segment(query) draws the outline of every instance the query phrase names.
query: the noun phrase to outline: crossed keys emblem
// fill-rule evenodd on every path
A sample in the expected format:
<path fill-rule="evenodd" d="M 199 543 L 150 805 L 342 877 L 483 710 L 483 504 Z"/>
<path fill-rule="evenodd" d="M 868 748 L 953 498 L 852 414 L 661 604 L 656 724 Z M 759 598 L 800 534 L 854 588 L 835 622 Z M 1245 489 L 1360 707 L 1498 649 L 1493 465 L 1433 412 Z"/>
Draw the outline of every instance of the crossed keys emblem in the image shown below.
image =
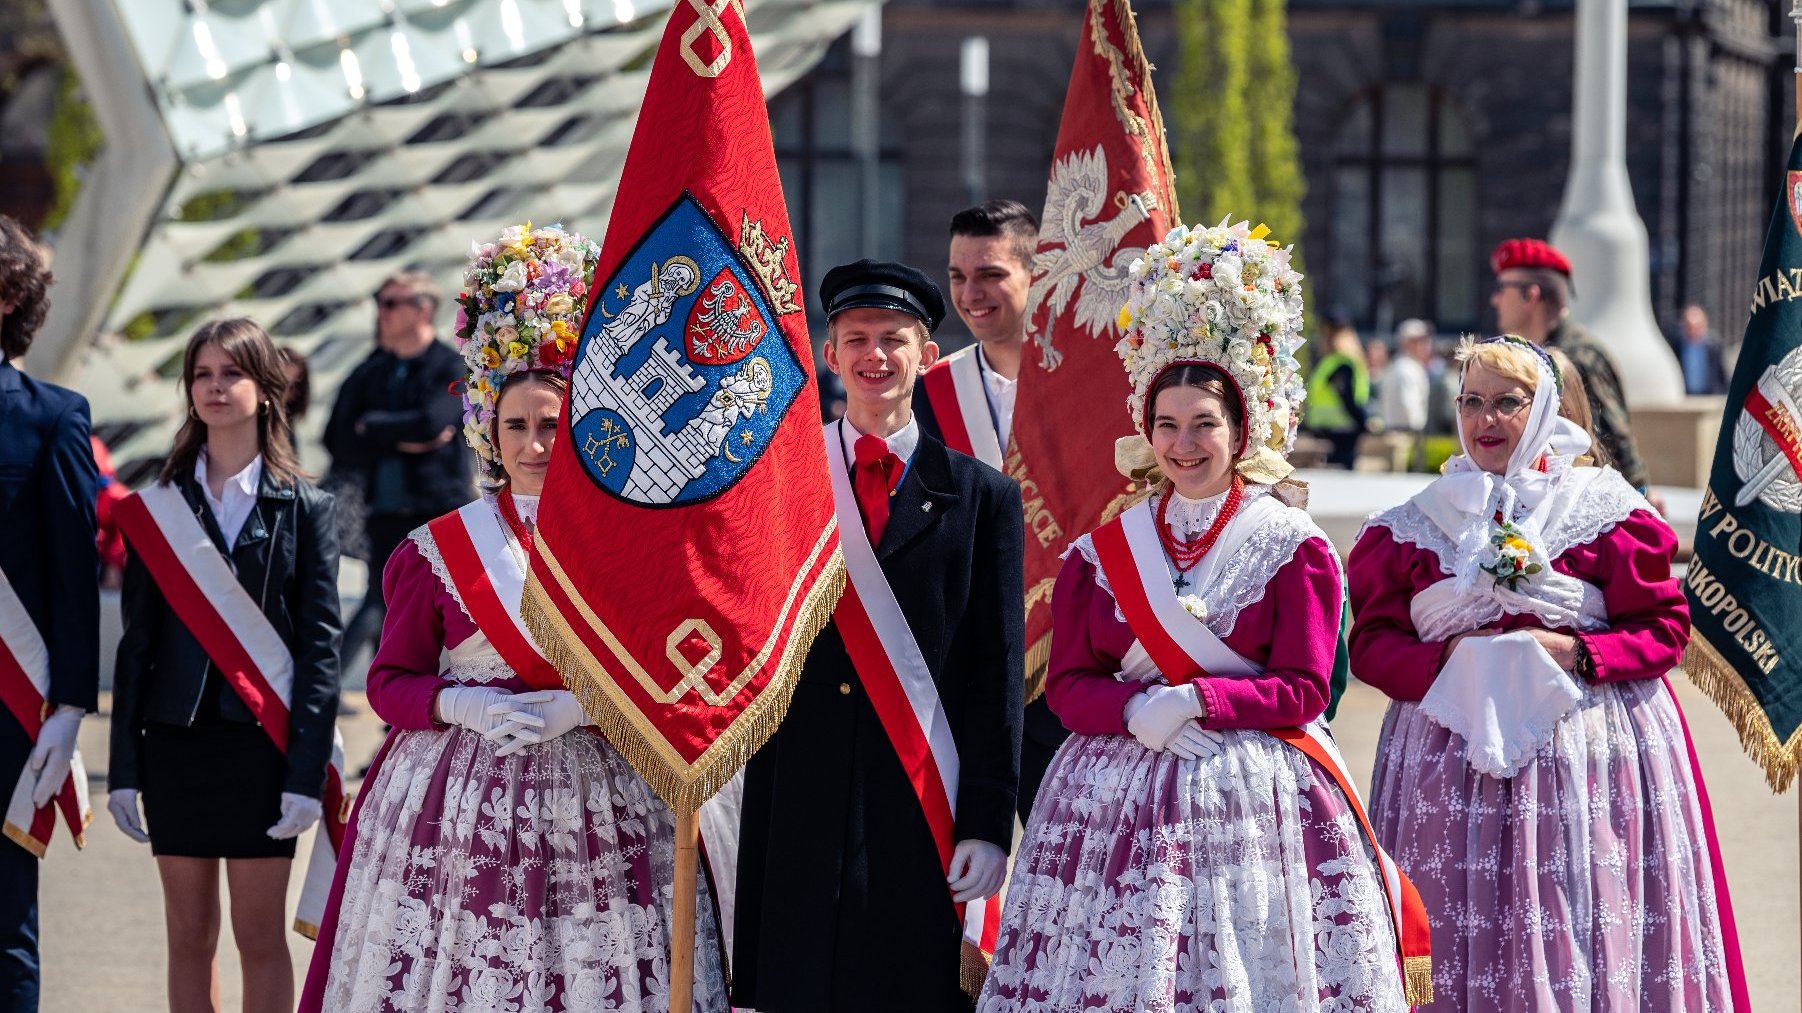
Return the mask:
<path fill-rule="evenodd" d="M 729 8 L 736 10 L 742 23 L 744 16 L 741 0 L 687 0 L 698 16 L 680 38 L 680 51 L 685 61 L 697 75 L 706 78 L 717 78 L 730 63 L 732 52 L 731 40 L 719 16 Z M 705 33 L 710 34 L 720 47 L 719 53 L 709 62 L 704 62 L 693 46 Z"/>

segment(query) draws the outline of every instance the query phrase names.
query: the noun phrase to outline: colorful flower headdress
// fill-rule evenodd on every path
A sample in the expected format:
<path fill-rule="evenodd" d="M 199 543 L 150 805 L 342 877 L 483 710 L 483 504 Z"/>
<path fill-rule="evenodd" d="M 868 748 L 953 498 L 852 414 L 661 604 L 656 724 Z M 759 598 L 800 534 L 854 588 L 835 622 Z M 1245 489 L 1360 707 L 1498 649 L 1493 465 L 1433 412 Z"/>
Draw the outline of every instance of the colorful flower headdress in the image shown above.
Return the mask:
<path fill-rule="evenodd" d="M 1117 320 L 1124 336 L 1116 346 L 1133 389 L 1127 401 L 1141 442 L 1148 436 L 1147 395 L 1161 373 L 1174 366 L 1196 363 L 1213 365 L 1227 372 L 1242 398 L 1246 423 L 1239 472 L 1254 482 L 1277 483 L 1292 471 L 1285 458 L 1293 446 L 1305 390 L 1295 352 L 1302 346 L 1303 305 L 1301 276 L 1291 268 L 1291 251 L 1266 241 L 1269 229 L 1244 222 L 1229 226 L 1230 218 L 1211 228 L 1176 227 L 1130 266 L 1132 291 Z"/>
<path fill-rule="evenodd" d="M 469 370 L 464 389 L 463 435 L 480 460 L 483 480 L 494 484 L 505 478 L 493 439 L 498 393 L 508 376 L 525 371 L 555 372 L 567 379 L 587 308 L 592 275 L 601 249 L 585 237 L 555 225 L 535 229 L 529 224 L 507 228 L 494 243 L 472 244 L 455 328 L 457 345 Z"/>

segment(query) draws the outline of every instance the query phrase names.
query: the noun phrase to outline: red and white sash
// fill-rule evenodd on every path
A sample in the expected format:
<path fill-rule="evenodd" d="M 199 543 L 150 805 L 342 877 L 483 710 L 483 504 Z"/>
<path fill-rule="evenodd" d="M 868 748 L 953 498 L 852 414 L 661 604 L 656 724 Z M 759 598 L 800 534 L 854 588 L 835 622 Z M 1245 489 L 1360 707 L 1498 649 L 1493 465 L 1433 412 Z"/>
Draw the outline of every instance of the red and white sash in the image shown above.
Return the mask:
<path fill-rule="evenodd" d="M 533 642 L 519 613 L 526 576 L 522 548 L 509 534 L 493 503 L 485 497 L 437 518 L 427 524 L 457 594 L 473 620 L 508 665 L 524 681 L 535 689 L 565 689 L 562 678 Z"/>
<path fill-rule="evenodd" d="M 920 801 L 944 867 L 948 869 L 954 852 L 954 820 L 959 779 L 959 759 L 951 727 L 928 666 L 867 537 L 836 432 L 828 430 L 828 457 L 841 545 L 847 572 L 845 591 L 833 616 L 852 663 Z M 963 925 L 965 959 L 963 985 L 970 991 L 979 990 L 999 932 L 1000 892 L 978 904 L 957 905 Z"/>
<path fill-rule="evenodd" d="M 0 570 L 0 699 L 35 743 L 47 713 L 50 687 L 49 656 L 46 644 L 4 572 Z M 4 834 L 38 858 L 44 857 L 54 829 L 56 810 L 61 810 L 78 848 L 85 845 L 84 830 L 91 816 L 85 768 L 78 748 L 72 755 L 70 775 L 56 795 L 54 802 L 40 809 L 33 807 L 32 796 L 36 779 L 28 764 L 23 768 L 5 809 Z"/>
<path fill-rule="evenodd" d="M 1094 531 L 1092 538 L 1097 560 L 1132 631 L 1165 678 L 1177 686 L 1204 677 L 1244 677 L 1258 674 L 1262 669 L 1233 650 L 1178 602 L 1165 562 L 1150 502 L 1143 502 Z M 1375 855 L 1397 940 L 1406 994 L 1411 1006 L 1432 1002 L 1429 925 L 1423 901 L 1412 883 L 1378 843 L 1362 800 L 1335 743 L 1321 721 L 1307 726 L 1267 729 L 1265 733 L 1303 752 L 1337 784 L 1352 808 Z M 1220 562 L 1260 524 L 1270 497 L 1247 502 L 1210 554 L 1208 562 Z M 1198 576 L 1204 588 L 1220 567 L 1204 565 Z"/>
<path fill-rule="evenodd" d="M 120 528 L 178 617 L 283 753 L 288 749 L 294 673 L 294 657 L 257 602 L 246 591 L 177 488 L 160 482 L 120 502 L 114 509 Z M 324 914 L 349 808 L 343 787 L 342 739 L 334 727 L 332 756 L 322 788 L 323 826 L 315 836 L 295 920 L 295 931 L 315 939 Z"/>
<path fill-rule="evenodd" d="M 983 380 L 977 344 L 942 359 L 923 376 L 922 383 L 940 428 L 943 442 L 951 448 L 972 457 L 998 470 L 1003 470 L 1004 449 L 1000 444 Z"/>

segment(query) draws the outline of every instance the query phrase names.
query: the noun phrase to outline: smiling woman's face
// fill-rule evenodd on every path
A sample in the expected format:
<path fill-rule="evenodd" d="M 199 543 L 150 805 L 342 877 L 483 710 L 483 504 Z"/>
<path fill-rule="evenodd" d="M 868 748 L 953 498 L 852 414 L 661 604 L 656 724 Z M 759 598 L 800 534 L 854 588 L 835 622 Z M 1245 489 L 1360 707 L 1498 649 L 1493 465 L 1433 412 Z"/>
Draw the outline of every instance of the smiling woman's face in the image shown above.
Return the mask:
<path fill-rule="evenodd" d="M 1521 439 L 1530 414 L 1530 405 L 1533 395 L 1518 382 L 1503 376 L 1479 364 L 1471 363 L 1464 372 L 1458 404 L 1458 414 L 1464 445 L 1473 462 L 1484 471 L 1496 474 L 1505 474 L 1514 449 Z"/>

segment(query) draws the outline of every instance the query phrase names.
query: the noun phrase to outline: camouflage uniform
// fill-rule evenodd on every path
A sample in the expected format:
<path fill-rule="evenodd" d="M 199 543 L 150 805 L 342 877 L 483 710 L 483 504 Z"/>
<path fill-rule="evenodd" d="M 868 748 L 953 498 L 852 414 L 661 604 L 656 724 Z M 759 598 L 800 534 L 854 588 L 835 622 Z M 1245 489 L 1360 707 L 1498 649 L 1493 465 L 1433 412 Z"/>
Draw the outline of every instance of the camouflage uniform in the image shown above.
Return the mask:
<path fill-rule="evenodd" d="M 1627 406 L 1615 366 L 1601 345 L 1584 329 L 1566 317 L 1557 324 L 1547 336 L 1544 346 L 1562 351 L 1575 366 L 1586 389 L 1593 419 L 1594 435 L 1613 465 L 1633 486 L 1644 488 L 1650 481 L 1632 435 Z"/>

